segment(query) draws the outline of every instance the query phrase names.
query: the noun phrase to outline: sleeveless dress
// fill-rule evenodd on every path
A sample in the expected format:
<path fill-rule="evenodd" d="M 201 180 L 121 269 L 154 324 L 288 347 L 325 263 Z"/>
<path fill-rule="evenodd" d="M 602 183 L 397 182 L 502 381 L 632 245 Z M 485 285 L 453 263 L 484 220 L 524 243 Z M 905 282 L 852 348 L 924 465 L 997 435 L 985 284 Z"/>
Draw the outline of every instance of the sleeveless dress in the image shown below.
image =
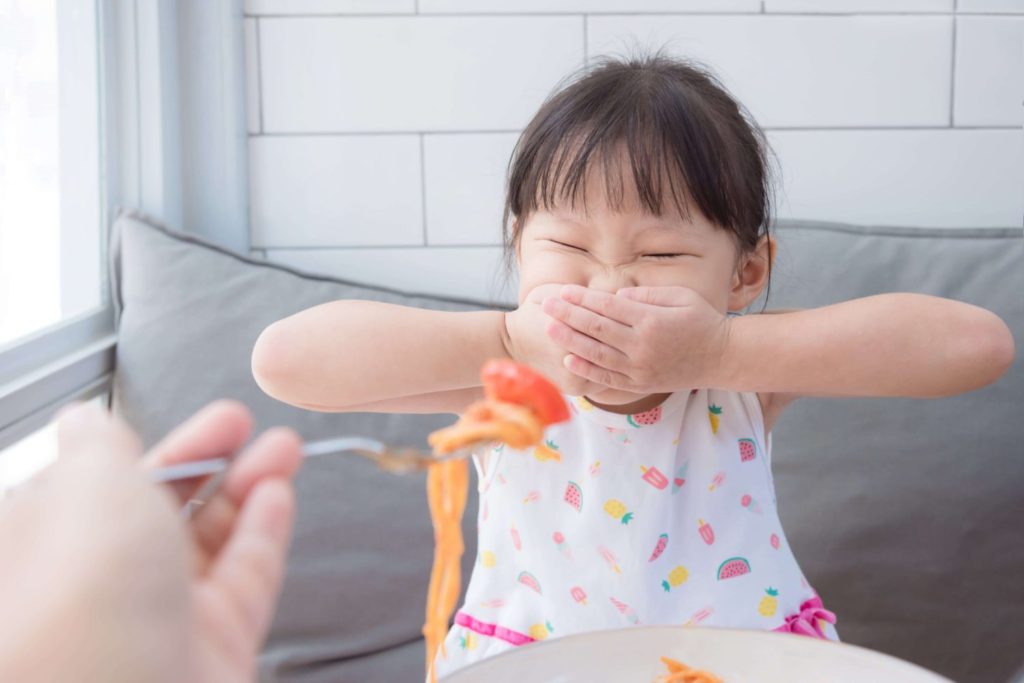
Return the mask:
<path fill-rule="evenodd" d="M 523 450 L 499 447 L 473 455 L 479 481 L 478 554 L 465 599 L 434 663 L 439 678 L 483 658 L 533 642 L 581 632 L 641 625 L 687 625 L 789 631 L 838 641 L 834 618 L 807 582 L 786 541 L 777 512 L 771 468 L 771 434 L 765 435 L 761 408 L 756 393 L 705 389 L 675 391 L 658 407 L 630 416 L 601 410 L 582 397 L 564 396 L 571 407 L 571 420 L 547 428 L 545 446 Z"/>

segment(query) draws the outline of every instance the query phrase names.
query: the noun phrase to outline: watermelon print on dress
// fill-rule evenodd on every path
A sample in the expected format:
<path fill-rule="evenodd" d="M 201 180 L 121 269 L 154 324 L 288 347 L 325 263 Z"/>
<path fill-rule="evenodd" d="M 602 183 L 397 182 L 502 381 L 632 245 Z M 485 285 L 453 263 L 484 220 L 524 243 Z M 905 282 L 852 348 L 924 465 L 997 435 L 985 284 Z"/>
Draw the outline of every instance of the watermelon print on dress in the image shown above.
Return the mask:
<path fill-rule="evenodd" d="M 734 557 L 724 561 L 719 567 L 717 577 L 720 580 L 732 578 L 748 574 L 751 572 L 751 566 L 747 559 L 740 557 Z"/>
<path fill-rule="evenodd" d="M 741 462 L 746 462 L 754 460 L 756 456 L 756 446 L 754 441 L 749 438 L 740 438 L 738 441 L 738 445 Z"/>
<path fill-rule="evenodd" d="M 627 422 L 634 427 L 648 426 L 656 424 L 661 420 L 662 414 L 662 407 L 658 406 L 647 411 L 627 416 Z"/>
<path fill-rule="evenodd" d="M 582 491 L 579 485 L 569 480 L 563 497 L 566 503 L 567 503 L 578 512 L 582 512 Z"/>

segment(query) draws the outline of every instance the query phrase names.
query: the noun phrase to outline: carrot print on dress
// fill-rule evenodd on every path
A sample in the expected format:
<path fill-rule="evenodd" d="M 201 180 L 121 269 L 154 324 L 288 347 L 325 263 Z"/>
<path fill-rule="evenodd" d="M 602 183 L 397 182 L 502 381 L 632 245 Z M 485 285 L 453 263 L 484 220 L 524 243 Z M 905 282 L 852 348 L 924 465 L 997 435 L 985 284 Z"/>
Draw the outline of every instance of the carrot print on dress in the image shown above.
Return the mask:
<path fill-rule="evenodd" d="M 649 559 L 648 562 L 653 562 L 659 558 L 666 548 L 668 543 L 669 537 L 667 533 L 661 533 L 659 538 Z"/>
<path fill-rule="evenodd" d="M 712 403 L 709 407 L 709 413 L 708 415 L 711 428 L 713 434 L 717 434 L 720 423 L 720 417 L 722 413 L 722 408 Z"/>

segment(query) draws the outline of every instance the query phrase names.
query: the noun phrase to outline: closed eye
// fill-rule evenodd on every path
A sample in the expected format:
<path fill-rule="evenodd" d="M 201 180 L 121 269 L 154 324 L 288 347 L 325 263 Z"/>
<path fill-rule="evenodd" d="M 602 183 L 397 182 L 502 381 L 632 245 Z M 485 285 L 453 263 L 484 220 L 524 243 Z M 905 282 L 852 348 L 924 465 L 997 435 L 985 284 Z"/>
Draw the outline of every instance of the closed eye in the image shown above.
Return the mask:
<path fill-rule="evenodd" d="M 659 254 L 650 254 L 644 255 L 650 258 L 661 259 L 669 259 L 684 256 L 687 254 L 679 253 L 661 253 Z"/>
<path fill-rule="evenodd" d="M 562 242 L 555 240 L 549 240 L 552 242 L 561 246 L 582 252 L 586 252 L 587 250 L 581 247 L 574 245 Z"/>

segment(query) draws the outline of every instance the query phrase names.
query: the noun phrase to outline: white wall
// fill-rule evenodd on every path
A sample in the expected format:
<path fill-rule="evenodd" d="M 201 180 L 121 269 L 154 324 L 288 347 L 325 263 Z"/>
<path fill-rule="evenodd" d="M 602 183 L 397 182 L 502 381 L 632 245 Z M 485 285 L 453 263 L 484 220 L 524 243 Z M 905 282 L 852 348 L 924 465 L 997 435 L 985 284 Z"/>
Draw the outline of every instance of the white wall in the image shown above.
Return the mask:
<path fill-rule="evenodd" d="M 708 62 L 766 130 L 782 166 L 779 216 L 915 226 L 1020 226 L 1024 209 L 1024 0 L 246 0 L 251 245 L 269 258 L 303 268 L 420 291 L 508 298 L 492 277 L 499 254 L 503 176 L 516 136 L 557 81 L 593 56 L 645 45 L 669 45 L 670 52 Z"/>

